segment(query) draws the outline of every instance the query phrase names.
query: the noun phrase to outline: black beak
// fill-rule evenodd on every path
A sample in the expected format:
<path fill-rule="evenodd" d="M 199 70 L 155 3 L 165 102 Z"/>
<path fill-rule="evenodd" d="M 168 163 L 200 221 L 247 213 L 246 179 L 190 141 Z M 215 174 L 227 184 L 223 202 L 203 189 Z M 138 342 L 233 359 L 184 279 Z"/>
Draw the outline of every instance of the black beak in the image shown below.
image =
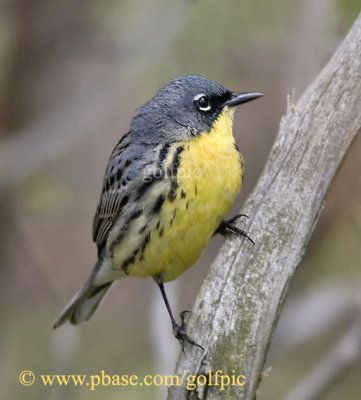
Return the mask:
<path fill-rule="evenodd" d="M 256 92 L 254 93 L 250 92 L 252 93 L 232 93 L 232 96 L 230 100 L 229 100 L 224 104 L 228 106 L 228 107 L 232 107 L 240 105 L 256 99 L 263 96 L 262 92 L 261 94 Z"/>

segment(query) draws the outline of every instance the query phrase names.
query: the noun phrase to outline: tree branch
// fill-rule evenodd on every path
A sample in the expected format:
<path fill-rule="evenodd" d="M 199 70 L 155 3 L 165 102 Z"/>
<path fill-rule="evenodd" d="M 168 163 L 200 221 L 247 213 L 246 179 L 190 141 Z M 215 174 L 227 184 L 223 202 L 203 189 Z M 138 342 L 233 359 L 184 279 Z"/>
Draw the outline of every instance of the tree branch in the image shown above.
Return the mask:
<path fill-rule="evenodd" d="M 289 104 L 287 114 L 281 120 L 280 129 L 263 172 L 258 183 L 247 201 L 242 212 L 250 216 L 250 223 L 246 228 L 256 243 L 254 247 L 247 241 L 235 238 L 227 240 L 213 264 L 198 294 L 188 326 L 188 333 L 198 342 L 207 348 L 205 353 L 195 347 L 189 348 L 188 352 L 180 356 L 176 371 L 178 375 L 187 374 L 198 375 L 213 371 L 222 370 L 224 374 L 243 374 L 247 378 L 244 386 L 227 386 L 223 392 L 217 385 L 205 387 L 199 386 L 192 392 L 186 389 L 186 378 L 181 386 L 170 387 L 168 399 L 212 399 L 233 398 L 250 400 L 255 398 L 271 337 L 287 292 L 290 281 L 303 254 L 316 222 L 327 190 L 346 152 L 361 126 L 361 13 L 344 41 L 326 66 L 304 94 L 297 105 Z"/>

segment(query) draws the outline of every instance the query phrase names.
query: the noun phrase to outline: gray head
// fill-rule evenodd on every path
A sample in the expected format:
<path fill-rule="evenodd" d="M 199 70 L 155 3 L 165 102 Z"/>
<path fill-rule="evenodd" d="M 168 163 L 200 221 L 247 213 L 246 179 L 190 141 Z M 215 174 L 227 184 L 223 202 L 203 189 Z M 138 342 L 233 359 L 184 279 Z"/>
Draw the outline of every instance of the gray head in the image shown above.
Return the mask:
<path fill-rule="evenodd" d="M 170 81 L 160 89 L 158 93 L 148 102 L 139 109 L 137 114 L 133 119 L 131 126 L 131 131 L 143 142 L 149 143 L 162 142 L 173 142 L 191 139 L 203 132 L 209 132 L 214 122 L 225 107 L 232 107 L 253 100 L 263 95 L 259 93 L 234 93 L 222 86 L 205 78 L 197 76 L 181 76 Z"/>

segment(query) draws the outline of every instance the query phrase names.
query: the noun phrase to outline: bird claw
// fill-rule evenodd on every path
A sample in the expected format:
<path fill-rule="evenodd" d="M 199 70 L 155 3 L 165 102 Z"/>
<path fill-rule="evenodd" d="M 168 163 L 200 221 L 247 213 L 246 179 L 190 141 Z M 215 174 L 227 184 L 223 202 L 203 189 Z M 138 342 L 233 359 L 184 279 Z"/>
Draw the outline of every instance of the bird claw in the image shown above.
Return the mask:
<path fill-rule="evenodd" d="M 249 219 L 248 215 L 239 213 L 237 214 L 231 218 L 227 220 L 225 220 L 226 223 L 231 224 L 237 219 L 243 217 L 247 218 L 248 219 Z"/>
<path fill-rule="evenodd" d="M 177 325 L 179 324 L 174 323 L 173 326 L 173 334 L 179 342 L 184 353 L 186 352 L 185 347 L 185 343 L 187 342 L 200 348 L 203 350 L 205 349 L 200 345 L 186 333 L 182 326 Z M 184 318 L 184 314 L 182 312 L 183 316 Z M 182 320 L 182 324 L 183 326 L 183 322 Z"/>
<path fill-rule="evenodd" d="M 254 246 L 255 244 L 255 243 L 251 237 L 250 237 L 246 231 L 236 227 L 237 226 L 232 225 L 225 221 L 223 227 L 223 231 L 227 234 L 234 234 L 238 236 L 242 236 L 247 238 Z"/>
<path fill-rule="evenodd" d="M 255 243 L 245 230 L 239 228 L 231 224 L 235 221 L 235 220 L 241 217 L 244 217 L 249 218 L 247 215 L 243 214 L 236 214 L 235 216 L 227 220 L 222 221 L 219 227 L 216 232 L 222 234 L 224 237 L 228 234 L 234 234 L 238 236 L 242 236 L 245 237 L 254 245 Z"/>

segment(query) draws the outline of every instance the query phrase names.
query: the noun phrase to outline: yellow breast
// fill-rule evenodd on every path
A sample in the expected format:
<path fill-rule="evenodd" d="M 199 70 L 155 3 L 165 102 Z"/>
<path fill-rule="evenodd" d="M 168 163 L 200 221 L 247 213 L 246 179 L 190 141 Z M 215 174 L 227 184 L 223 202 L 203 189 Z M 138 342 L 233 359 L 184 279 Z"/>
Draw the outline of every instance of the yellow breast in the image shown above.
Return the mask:
<path fill-rule="evenodd" d="M 145 250 L 143 260 L 132 265 L 129 269 L 129 276 L 160 276 L 164 282 L 173 280 L 192 265 L 198 258 L 234 201 L 241 187 L 243 172 L 243 160 L 235 146 L 232 130 L 232 122 L 233 114 L 231 110 L 225 109 L 214 124 L 212 130 L 204 133 L 193 139 L 173 144 L 174 148 L 183 147 L 177 172 L 177 182 L 176 195 L 174 199 L 165 201 L 159 214 L 159 222 L 149 223 L 152 231 L 150 240 Z M 164 165 L 166 168 L 173 158 L 171 150 L 169 156 Z"/>
<path fill-rule="evenodd" d="M 240 189 L 242 180 L 243 170 L 243 160 L 240 154 L 236 148 L 232 130 L 233 110 L 225 109 L 215 123 L 211 131 L 202 134 L 196 138 L 188 142 L 184 142 L 185 150 L 182 156 L 182 160 L 178 174 L 180 186 L 191 192 L 194 187 L 197 186 L 197 198 L 199 202 L 211 203 L 216 208 L 224 209 L 224 207 L 228 209 L 233 202 Z M 216 199 L 217 194 L 220 198 Z"/>

